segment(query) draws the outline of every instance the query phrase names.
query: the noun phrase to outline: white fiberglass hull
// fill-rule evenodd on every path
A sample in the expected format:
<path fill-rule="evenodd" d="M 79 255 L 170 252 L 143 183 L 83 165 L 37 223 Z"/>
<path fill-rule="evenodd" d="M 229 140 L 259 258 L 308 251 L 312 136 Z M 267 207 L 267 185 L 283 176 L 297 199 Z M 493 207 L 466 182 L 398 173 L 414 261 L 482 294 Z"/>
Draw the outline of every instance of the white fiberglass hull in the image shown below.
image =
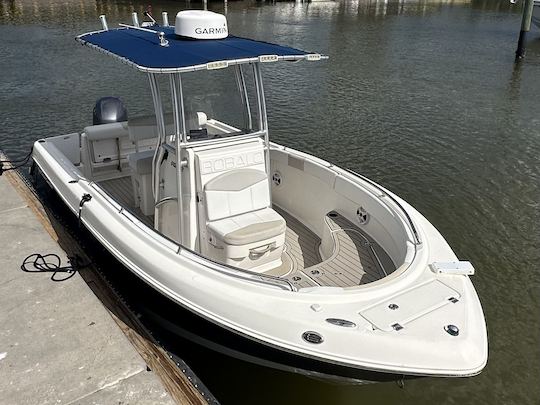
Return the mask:
<path fill-rule="evenodd" d="M 323 364 L 349 370 L 393 375 L 434 376 L 470 376 L 480 373 L 487 361 L 487 334 L 481 305 L 469 277 L 464 275 L 435 274 L 429 267 L 430 263 L 458 261 L 456 256 L 436 229 L 419 213 L 405 202 L 386 190 L 382 189 L 391 200 L 380 207 L 395 217 L 396 222 L 405 223 L 408 215 L 422 243 L 409 250 L 404 264 L 383 280 L 352 288 L 338 288 L 322 287 L 288 291 L 278 284 L 272 285 L 244 277 L 231 269 L 228 274 L 217 270 L 217 265 L 162 236 L 147 226 L 110 197 L 98 184 L 84 179 L 77 167 L 57 147 L 59 143 L 43 140 L 35 143 L 33 157 L 43 174 L 74 214 L 78 215 L 81 196 L 89 193 L 93 198 L 83 206 L 81 221 L 87 228 L 117 259 L 154 289 L 184 308 L 227 331 L 268 348 Z M 387 331 L 377 327 L 363 315 L 373 307 L 386 306 L 401 298 L 413 299 L 417 290 L 418 309 L 413 308 L 409 315 L 402 318 L 403 329 Z M 276 151 L 319 165 L 347 184 L 368 190 L 373 187 L 361 178 L 305 154 L 274 145 Z M 438 283 L 455 292 L 456 302 L 433 304 L 422 300 L 429 287 Z M 315 331 L 325 338 L 320 344 L 309 343 L 301 337 L 307 331 Z M 354 321 L 354 327 L 344 327 L 326 322 L 329 317 Z M 443 328 L 449 324 L 459 325 L 460 334 L 454 337 Z M 392 211 L 393 201 L 404 208 L 405 216 Z"/>

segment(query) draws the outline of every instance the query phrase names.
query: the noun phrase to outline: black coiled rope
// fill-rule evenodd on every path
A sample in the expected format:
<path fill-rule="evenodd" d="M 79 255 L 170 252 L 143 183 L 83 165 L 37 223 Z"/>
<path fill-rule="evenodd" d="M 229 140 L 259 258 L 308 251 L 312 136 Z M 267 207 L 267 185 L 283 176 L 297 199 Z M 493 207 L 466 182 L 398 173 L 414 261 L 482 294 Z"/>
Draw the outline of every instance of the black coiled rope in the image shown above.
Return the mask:
<path fill-rule="evenodd" d="M 33 148 L 32 146 L 29 153 L 26 156 L 21 159 L 13 160 L 0 160 L 0 177 L 5 171 L 15 170 L 26 165 L 29 161 L 32 156 Z M 10 165 L 8 167 L 4 167 L 5 163 L 6 164 Z"/>
<path fill-rule="evenodd" d="M 68 257 L 68 261 L 69 265 L 65 266 L 61 266 L 61 258 L 56 254 L 52 253 L 43 255 L 37 253 L 33 253 L 25 258 L 21 266 L 21 270 L 30 273 L 52 273 L 51 280 L 56 282 L 65 281 L 69 279 L 75 275 L 75 273 L 84 268 L 90 266 L 91 262 L 84 264 L 79 256 Z M 63 277 L 58 276 L 59 273 L 63 273 L 67 275 Z"/>

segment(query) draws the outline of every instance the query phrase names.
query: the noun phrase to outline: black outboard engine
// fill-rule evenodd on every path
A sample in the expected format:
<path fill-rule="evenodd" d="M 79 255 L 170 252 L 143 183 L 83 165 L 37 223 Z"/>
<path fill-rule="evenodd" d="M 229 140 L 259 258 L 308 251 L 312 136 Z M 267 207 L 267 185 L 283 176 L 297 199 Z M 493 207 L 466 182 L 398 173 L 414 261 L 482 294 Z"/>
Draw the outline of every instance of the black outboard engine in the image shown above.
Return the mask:
<path fill-rule="evenodd" d="M 127 110 L 124 105 L 122 101 L 118 98 L 114 97 L 104 97 L 97 100 L 93 112 L 93 125 L 97 125 L 110 123 L 127 121 L 128 117 L 127 114 Z"/>

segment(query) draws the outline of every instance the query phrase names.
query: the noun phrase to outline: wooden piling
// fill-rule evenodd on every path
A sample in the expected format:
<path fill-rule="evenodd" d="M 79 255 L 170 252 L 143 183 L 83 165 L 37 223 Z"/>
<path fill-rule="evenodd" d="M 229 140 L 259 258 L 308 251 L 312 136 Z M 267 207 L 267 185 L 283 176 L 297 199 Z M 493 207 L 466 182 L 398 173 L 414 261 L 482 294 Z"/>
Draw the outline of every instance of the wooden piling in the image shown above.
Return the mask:
<path fill-rule="evenodd" d="M 524 0 L 524 4 L 522 20 L 521 28 L 516 53 L 516 62 L 518 62 L 525 57 L 526 45 L 525 47 L 527 34 L 530 30 L 533 11 L 534 5 L 534 0 Z"/>

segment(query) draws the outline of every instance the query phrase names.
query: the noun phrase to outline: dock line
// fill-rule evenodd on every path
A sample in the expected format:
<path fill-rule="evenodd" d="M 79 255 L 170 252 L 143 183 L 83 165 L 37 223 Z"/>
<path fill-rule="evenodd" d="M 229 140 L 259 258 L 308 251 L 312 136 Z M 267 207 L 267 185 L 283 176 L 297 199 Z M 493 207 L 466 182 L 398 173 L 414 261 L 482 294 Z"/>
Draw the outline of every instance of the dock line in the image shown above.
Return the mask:
<path fill-rule="evenodd" d="M 32 156 L 33 149 L 32 145 L 29 152 L 25 157 L 21 159 L 13 160 L 6 159 L 0 160 L 0 177 L 5 171 L 16 170 L 24 166 L 27 164 Z M 5 164 L 9 165 L 8 166 L 4 167 Z M 1 154 L 0 156 L 6 156 L 2 154 Z"/>
<path fill-rule="evenodd" d="M 61 260 L 58 254 L 51 253 L 43 255 L 38 253 L 33 253 L 25 258 L 21 266 L 21 270 L 28 273 L 38 273 L 48 272 L 53 273 L 50 280 L 57 282 L 66 281 L 75 275 L 75 273 L 82 269 L 90 266 L 92 262 L 83 263 L 80 256 L 68 257 L 70 265 L 61 266 Z M 67 277 L 57 278 L 57 273 L 68 273 Z"/>

